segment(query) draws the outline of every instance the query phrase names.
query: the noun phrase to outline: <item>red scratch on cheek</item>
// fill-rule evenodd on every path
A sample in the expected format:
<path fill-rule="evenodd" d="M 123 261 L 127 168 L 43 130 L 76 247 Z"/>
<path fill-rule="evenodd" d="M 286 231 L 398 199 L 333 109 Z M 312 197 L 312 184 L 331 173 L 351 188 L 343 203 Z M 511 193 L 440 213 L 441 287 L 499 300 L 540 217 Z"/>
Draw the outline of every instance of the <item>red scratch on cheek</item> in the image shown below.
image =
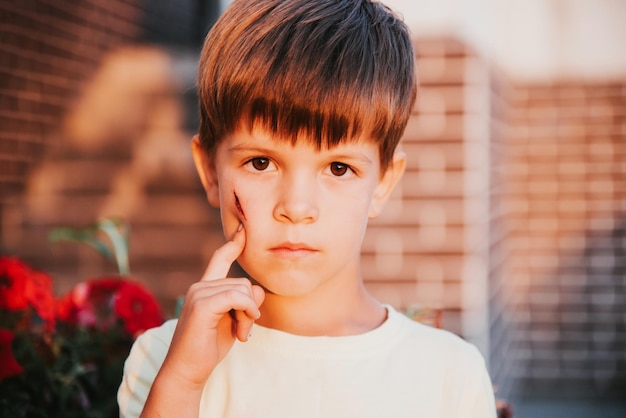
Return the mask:
<path fill-rule="evenodd" d="M 234 193 L 235 205 L 237 209 L 241 216 L 242 216 L 243 220 L 247 220 L 245 214 L 243 210 L 236 192 L 232 192 Z"/>

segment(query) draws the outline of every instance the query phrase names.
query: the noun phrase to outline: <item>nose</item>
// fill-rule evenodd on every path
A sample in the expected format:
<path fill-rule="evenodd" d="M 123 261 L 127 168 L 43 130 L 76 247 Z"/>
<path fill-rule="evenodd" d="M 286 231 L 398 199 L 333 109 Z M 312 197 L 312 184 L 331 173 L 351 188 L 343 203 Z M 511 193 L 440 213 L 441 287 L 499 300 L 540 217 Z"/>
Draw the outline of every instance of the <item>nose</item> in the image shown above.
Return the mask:
<path fill-rule="evenodd" d="M 274 218 L 280 222 L 297 223 L 313 223 L 318 219 L 319 213 L 317 198 L 318 193 L 317 188 L 317 182 L 313 179 L 309 179 L 304 175 L 300 174 L 284 178 L 280 187 L 279 194 L 273 214 Z"/>

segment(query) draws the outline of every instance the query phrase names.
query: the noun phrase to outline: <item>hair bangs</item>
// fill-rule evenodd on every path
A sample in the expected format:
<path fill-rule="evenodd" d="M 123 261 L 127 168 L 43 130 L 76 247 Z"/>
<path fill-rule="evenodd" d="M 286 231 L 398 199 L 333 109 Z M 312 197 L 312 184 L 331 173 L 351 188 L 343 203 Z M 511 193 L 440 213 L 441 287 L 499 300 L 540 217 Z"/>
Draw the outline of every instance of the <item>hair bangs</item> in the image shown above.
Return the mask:
<path fill-rule="evenodd" d="M 212 149 L 226 135 L 239 128 L 261 128 L 276 138 L 294 144 L 302 139 L 318 148 L 330 148 L 346 141 L 370 141 L 379 143 L 381 167 L 387 167 L 408 120 L 416 96 L 416 82 L 412 44 L 406 26 L 381 3 L 359 0 L 321 1 L 239 0 L 215 25 L 206 40 L 199 70 L 200 118 L 200 139 L 207 149 Z"/>
<path fill-rule="evenodd" d="M 258 97 L 243 105 L 240 109 L 247 109 L 241 114 L 239 126 L 245 127 L 249 131 L 259 128 L 279 140 L 288 142 L 294 145 L 299 141 L 306 141 L 317 149 L 331 148 L 345 142 L 361 140 L 369 140 L 376 142 L 385 137 L 388 129 L 380 126 L 377 133 L 375 127 L 365 122 L 378 119 L 370 109 L 364 113 L 356 110 L 368 109 L 364 106 L 356 106 L 348 112 L 331 105 L 332 97 L 323 102 L 328 105 L 316 106 L 297 102 L 290 100 Z"/>

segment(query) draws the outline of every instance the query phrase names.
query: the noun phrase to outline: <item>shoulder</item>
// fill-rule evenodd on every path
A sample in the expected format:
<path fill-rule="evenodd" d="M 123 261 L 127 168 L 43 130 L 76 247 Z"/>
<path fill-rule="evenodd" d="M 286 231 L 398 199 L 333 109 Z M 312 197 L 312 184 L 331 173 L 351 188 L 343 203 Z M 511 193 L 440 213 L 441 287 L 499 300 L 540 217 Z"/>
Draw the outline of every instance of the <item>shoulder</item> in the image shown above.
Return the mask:
<path fill-rule="evenodd" d="M 147 330 L 138 337 L 132 347 L 127 362 L 128 367 L 129 360 L 132 365 L 132 361 L 138 359 L 148 360 L 150 363 L 154 363 L 158 370 L 167 353 L 177 324 L 177 320 L 169 320 L 158 327 Z"/>
<path fill-rule="evenodd" d="M 394 310 L 389 317 L 401 323 L 402 335 L 393 355 L 401 359 L 403 367 L 412 375 L 428 375 L 428 388 L 433 389 L 440 388 L 440 394 L 445 394 L 445 401 L 448 408 L 454 409 L 452 416 L 477 417 L 495 417 L 495 403 L 492 385 L 483 356 L 475 346 L 453 333 L 416 322 Z M 422 383 L 417 381 L 416 388 Z"/>
<path fill-rule="evenodd" d="M 155 342 L 169 346 L 178 321 L 177 319 L 173 319 L 164 322 L 161 326 L 150 329 L 139 335 L 136 340 L 136 343 L 143 344 L 146 342 Z"/>
<path fill-rule="evenodd" d="M 389 319 L 397 322 L 401 324 L 402 334 L 401 344 L 404 350 L 409 350 L 431 359 L 443 359 L 447 365 L 458 369 L 471 368 L 475 369 L 478 368 L 483 369 L 485 365 L 483 357 L 477 348 L 452 332 L 419 323 L 409 318 L 392 308 L 389 308 Z"/>

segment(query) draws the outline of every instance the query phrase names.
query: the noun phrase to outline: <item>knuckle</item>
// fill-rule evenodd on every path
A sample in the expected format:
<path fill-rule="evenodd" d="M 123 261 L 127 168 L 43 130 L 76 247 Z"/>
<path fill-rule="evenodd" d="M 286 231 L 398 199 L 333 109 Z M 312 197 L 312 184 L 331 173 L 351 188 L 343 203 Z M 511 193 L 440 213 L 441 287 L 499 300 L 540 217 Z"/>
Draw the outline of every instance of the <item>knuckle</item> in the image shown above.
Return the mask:
<path fill-rule="evenodd" d="M 225 297 L 226 297 L 231 300 L 238 300 L 240 299 L 242 294 L 238 289 L 234 288 L 230 288 L 224 292 Z"/>
<path fill-rule="evenodd" d="M 249 279 L 245 278 L 235 278 L 233 279 L 235 283 L 246 288 L 251 289 L 252 287 L 252 285 Z"/>
<path fill-rule="evenodd" d="M 194 295 L 201 289 L 203 288 L 203 283 L 201 282 L 195 282 L 188 288 L 185 300 L 193 299 Z"/>

